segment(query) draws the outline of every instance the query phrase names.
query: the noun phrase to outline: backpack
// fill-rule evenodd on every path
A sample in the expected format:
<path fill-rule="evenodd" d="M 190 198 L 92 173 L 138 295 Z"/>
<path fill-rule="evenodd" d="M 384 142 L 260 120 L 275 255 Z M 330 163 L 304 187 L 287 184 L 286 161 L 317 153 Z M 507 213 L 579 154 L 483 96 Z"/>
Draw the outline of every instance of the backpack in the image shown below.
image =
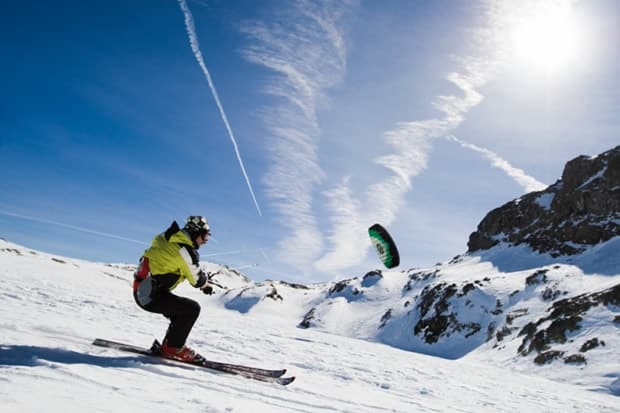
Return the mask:
<path fill-rule="evenodd" d="M 150 275 L 150 271 L 149 260 L 147 256 L 142 256 L 139 264 L 137 269 L 134 273 L 134 277 L 133 288 L 134 292 L 139 288 L 140 283 Z"/>

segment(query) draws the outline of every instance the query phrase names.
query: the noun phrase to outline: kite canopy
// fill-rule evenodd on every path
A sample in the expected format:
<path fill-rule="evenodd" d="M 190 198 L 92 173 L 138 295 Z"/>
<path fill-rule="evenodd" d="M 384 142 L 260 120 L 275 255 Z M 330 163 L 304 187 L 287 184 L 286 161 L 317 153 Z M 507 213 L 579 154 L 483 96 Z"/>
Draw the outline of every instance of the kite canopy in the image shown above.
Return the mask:
<path fill-rule="evenodd" d="M 388 268 L 392 268 L 398 266 L 400 262 L 399 254 L 395 244 L 392 238 L 384 227 L 379 224 L 374 224 L 368 230 L 371 241 L 384 265 Z"/>

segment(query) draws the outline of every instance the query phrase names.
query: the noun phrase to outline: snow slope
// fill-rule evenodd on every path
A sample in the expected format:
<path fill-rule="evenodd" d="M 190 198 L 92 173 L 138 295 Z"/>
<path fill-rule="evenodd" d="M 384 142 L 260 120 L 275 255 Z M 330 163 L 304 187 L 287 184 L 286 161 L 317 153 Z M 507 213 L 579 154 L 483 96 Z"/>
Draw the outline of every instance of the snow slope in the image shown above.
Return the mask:
<path fill-rule="evenodd" d="M 380 343 L 346 336 L 366 331 L 371 339 L 377 336 L 355 310 L 339 302 L 357 298 L 349 284 L 330 298 L 339 317 L 327 317 L 325 328 L 300 328 L 295 325 L 308 307 L 321 305 L 326 297 L 314 293 L 328 286 L 316 286 L 306 289 L 278 283 L 255 286 L 242 283 L 238 289 L 210 297 L 188 287 L 181 287 L 178 292 L 198 300 L 202 306 L 202 313 L 188 343 L 210 358 L 267 367 L 286 367 L 298 380 L 286 388 L 189 367 L 173 367 L 155 360 L 91 346 L 92 339 L 100 337 L 144 345 L 163 335 L 167 324 L 163 317 L 138 310 L 131 298 L 131 267 L 88 262 L 49 255 L 0 240 L 0 275 L 3 287 L 0 291 L 0 402 L 3 412 L 168 412 L 173 411 L 196 412 L 316 412 L 327 411 L 350 412 L 436 412 L 440 411 L 481 412 L 535 411 L 540 412 L 618 412 L 619 398 L 609 393 L 588 391 L 586 386 L 547 380 L 525 370 L 521 372 L 472 357 L 450 360 L 416 353 Z M 364 297 L 368 307 L 382 310 L 379 289 L 401 291 L 399 276 L 408 279 L 409 273 L 399 273 L 396 278 L 372 276 L 360 281 L 360 287 L 375 292 Z M 278 294 L 286 290 L 279 300 L 270 287 L 276 285 Z"/>
<path fill-rule="evenodd" d="M 220 297 L 223 307 L 257 315 L 286 313 L 291 319 L 290 324 L 331 333 L 385 343 L 398 348 L 449 359 L 465 357 L 496 366 L 581 385 L 587 389 L 620 394 L 620 238 L 616 237 L 605 243 L 590 248 L 583 254 L 559 259 L 534 252 L 526 246 L 499 245 L 481 254 L 466 254 L 430 268 L 404 271 L 372 271 L 363 276 L 325 285 L 314 285 L 305 289 L 295 288 L 279 282 L 267 282 L 230 291 Z"/>

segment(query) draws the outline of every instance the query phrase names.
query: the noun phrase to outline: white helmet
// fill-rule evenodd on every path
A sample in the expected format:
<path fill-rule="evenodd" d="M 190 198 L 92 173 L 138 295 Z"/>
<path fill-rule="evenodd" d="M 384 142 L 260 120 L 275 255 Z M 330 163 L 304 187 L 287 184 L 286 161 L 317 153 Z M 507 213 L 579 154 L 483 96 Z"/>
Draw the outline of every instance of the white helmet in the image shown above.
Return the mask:
<path fill-rule="evenodd" d="M 206 218 L 203 216 L 189 216 L 185 225 L 183 229 L 187 231 L 192 239 L 194 239 L 199 235 L 203 237 L 211 234 L 209 225 Z"/>

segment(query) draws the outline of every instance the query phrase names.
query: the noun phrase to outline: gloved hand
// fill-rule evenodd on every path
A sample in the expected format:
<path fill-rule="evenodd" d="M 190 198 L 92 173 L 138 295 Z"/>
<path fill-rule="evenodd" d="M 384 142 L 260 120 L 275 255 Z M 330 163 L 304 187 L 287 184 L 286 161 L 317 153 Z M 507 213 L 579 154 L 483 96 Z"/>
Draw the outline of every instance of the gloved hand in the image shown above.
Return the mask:
<path fill-rule="evenodd" d="M 219 269 L 218 271 L 212 272 L 208 272 L 207 277 L 208 280 L 210 280 L 216 275 L 220 274 L 220 273 Z"/>
<path fill-rule="evenodd" d="M 215 292 L 214 291 L 213 287 L 209 284 L 208 283 L 203 287 L 201 288 L 202 292 L 207 295 L 211 295 Z"/>

